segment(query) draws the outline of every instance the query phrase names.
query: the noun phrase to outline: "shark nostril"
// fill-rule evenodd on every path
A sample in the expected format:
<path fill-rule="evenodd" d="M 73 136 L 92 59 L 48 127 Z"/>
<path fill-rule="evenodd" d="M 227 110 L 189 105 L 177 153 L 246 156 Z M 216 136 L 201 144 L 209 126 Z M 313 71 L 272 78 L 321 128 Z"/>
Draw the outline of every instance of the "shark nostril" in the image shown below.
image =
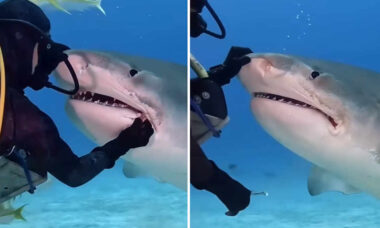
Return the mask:
<path fill-rule="evenodd" d="M 86 70 L 89 66 L 88 62 L 87 64 L 81 66 L 80 69 L 81 72 Z"/>
<path fill-rule="evenodd" d="M 272 64 L 269 60 L 265 59 L 261 59 L 260 63 L 259 61 L 259 66 L 262 71 L 262 74 L 265 75 L 265 73 L 269 72 L 270 71 L 271 71 L 273 65 Z"/>

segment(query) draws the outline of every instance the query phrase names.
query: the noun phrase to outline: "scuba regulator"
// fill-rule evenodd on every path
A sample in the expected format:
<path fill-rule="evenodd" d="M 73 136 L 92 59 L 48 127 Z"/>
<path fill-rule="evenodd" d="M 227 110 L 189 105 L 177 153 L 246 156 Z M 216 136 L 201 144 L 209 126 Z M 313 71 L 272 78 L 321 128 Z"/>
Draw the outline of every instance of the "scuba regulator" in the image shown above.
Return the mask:
<path fill-rule="evenodd" d="M 29 82 L 30 87 L 36 90 L 42 89 L 44 87 L 50 88 L 62 93 L 70 95 L 73 95 L 77 93 L 79 89 L 79 84 L 78 79 L 74 70 L 71 64 L 68 60 L 68 56 L 63 51 L 70 49 L 65 45 L 56 43 L 48 36 L 41 34 L 40 41 L 38 41 L 38 63 L 33 73 L 30 83 Z M 58 87 L 54 85 L 48 81 L 48 76 L 57 66 L 62 61 L 64 62 L 70 73 L 72 77 L 74 84 L 74 89 L 70 90 L 66 90 L 62 88 Z"/>

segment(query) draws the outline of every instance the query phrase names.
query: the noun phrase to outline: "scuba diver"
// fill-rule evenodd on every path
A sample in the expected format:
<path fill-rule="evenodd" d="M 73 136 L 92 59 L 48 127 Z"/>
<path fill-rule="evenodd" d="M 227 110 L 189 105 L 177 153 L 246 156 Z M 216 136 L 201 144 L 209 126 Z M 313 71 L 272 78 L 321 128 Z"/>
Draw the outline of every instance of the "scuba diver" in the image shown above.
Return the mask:
<path fill-rule="evenodd" d="M 116 160 L 130 149 L 147 145 L 153 130 L 150 122 L 136 119 L 132 126 L 122 131 L 119 136 L 102 146 L 94 148 L 90 153 L 81 157 L 76 156 L 65 142 L 61 138 L 57 128 L 50 117 L 35 106 L 24 94 L 24 89 L 30 87 L 36 91 L 46 87 L 52 88 L 66 94 L 74 94 L 79 90 L 78 80 L 65 52 L 69 48 L 65 45 L 53 42 L 50 37 L 50 21 L 40 8 L 27 0 L 5 0 L 0 3 L 0 55 L 2 64 L 1 73 L 6 79 L 5 99 L 5 104 L 2 108 L 2 122 L 0 140 L 0 203 L 26 191 L 33 193 L 36 185 L 44 181 L 49 173 L 68 186 L 75 187 L 85 184 L 105 169 L 113 168 Z M 49 75 L 57 66 L 60 62 L 64 62 L 70 71 L 76 86 L 70 91 L 55 86 L 49 81 Z M 22 170 L 24 175 L 20 176 Z"/>
<path fill-rule="evenodd" d="M 251 49 L 239 47 L 232 47 L 229 52 L 223 64 L 211 67 L 207 72 L 193 56 L 191 56 L 191 66 L 198 76 L 198 78 L 191 79 L 191 93 L 190 97 L 191 107 L 191 119 L 190 170 L 190 177 L 191 183 L 196 189 L 208 191 L 216 195 L 228 209 L 225 215 L 234 216 L 249 205 L 251 195 L 266 195 L 267 193 L 257 193 L 253 192 L 231 177 L 217 166 L 214 161 L 208 159 L 200 145 L 213 136 L 220 137 L 220 130 L 229 122 L 227 107 L 223 91 L 222 86 L 229 84 L 231 79 L 240 71 L 241 67 L 249 63 L 251 59 L 245 55 L 252 53 Z M 226 35 L 225 29 L 221 21 L 207 0 L 191 0 L 190 33 L 193 38 L 197 37 L 204 33 L 219 39 L 223 39 Z M 205 6 L 220 28 L 220 34 L 207 30 L 207 24 L 200 14 Z"/>

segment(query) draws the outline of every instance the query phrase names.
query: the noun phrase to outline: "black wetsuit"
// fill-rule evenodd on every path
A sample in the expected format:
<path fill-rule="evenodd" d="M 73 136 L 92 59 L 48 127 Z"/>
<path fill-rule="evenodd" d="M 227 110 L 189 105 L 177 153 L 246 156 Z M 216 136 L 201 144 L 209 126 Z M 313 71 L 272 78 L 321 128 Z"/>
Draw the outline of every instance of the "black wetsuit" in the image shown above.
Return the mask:
<path fill-rule="evenodd" d="M 191 137 L 191 174 L 190 172 L 191 183 L 194 187 L 200 190 L 206 190 L 211 192 L 217 196 L 225 205 L 229 210 L 228 215 L 236 215 L 240 211 L 244 209 L 249 205 L 250 201 L 251 191 L 245 187 L 237 181 L 232 178 L 225 172 L 218 167 L 213 161 L 208 159 L 201 148 L 195 140 Z"/>
<path fill-rule="evenodd" d="M 235 180 L 217 166 L 213 161 L 208 159 L 200 146 L 197 142 L 198 139 L 191 137 L 190 155 L 191 161 L 190 176 L 191 184 L 196 188 L 202 190 L 206 190 L 216 195 L 225 205 L 230 210 L 226 214 L 231 216 L 235 215 L 240 211 L 246 208 L 250 202 L 251 191 Z M 200 78 L 192 79 L 190 84 L 191 90 L 191 99 L 198 97 L 198 104 L 203 113 L 217 118 L 222 120 L 227 117 L 227 107 L 222 86 L 229 84 L 231 79 L 240 71 L 241 67 L 250 62 L 250 58 L 245 56 L 246 55 L 253 52 L 250 49 L 239 47 L 232 47 L 229 52 L 224 63 L 211 68 L 208 72 L 209 78 Z M 208 93 L 208 99 L 202 98 L 202 93 Z"/>
<path fill-rule="evenodd" d="M 250 202 L 251 191 L 235 180 L 217 166 L 213 161 L 208 159 L 204 152 L 192 134 L 190 148 L 190 162 L 191 166 L 190 171 L 190 176 L 191 184 L 196 188 L 200 190 L 206 190 L 216 195 L 225 205 L 229 210 L 228 215 L 235 215 L 240 211 L 246 208 Z M 191 80 L 191 98 L 194 99 L 197 95 L 201 100 L 199 107 L 203 113 L 217 118 L 221 120 L 225 119 L 227 116 L 227 107 L 225 101 L 224 94 L 220 84 L 210 78 L 202 79 L 197 78 Z M 200 98 L 204 92 L 209 93 L 209 99 L 204 99 Z"/>
<path fill-rule="evenodd" d="M 62 140 L 56 127 L 51 118 L 36 107 L 28 98 L 18 91 L 12 88 L 7 88 L 5 108 L 5 113 L 0 143 L 0 151 L 8 151 L 14 144 L 19 148 L 24 149 L 27 153 L 27 164 L 29 169 L 45 177 L 48 172 L 64 183 L 72 187 L 79 186 L 90 180 L 106 168 L 113 166 L 114 160 L 109 157 L 105 151 L 100 150 L 96 150 L 80 158 L 74 154 L 68 145 Z M 16 161 L 15 157 L 9 156 L 10 159 Z"/>

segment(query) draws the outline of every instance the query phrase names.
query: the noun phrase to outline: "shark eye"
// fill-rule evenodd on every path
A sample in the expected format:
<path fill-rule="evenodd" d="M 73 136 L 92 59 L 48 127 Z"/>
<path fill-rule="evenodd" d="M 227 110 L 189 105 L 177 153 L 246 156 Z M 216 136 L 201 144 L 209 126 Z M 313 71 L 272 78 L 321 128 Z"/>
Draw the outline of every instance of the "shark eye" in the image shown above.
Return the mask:
<path fill-rule="evenodd" d="M 130 73 L 131 77 L 133 77 L 139 72 L 137 70 L 133 69 L 131 69 L 129 73 Z"/>
<path fill-rule="evenodd" d="M 310 76 L 311 76 L 311 79 L 314 79 L 316 78 L 321 74 L 317 71 L 313 71 Z"/>

